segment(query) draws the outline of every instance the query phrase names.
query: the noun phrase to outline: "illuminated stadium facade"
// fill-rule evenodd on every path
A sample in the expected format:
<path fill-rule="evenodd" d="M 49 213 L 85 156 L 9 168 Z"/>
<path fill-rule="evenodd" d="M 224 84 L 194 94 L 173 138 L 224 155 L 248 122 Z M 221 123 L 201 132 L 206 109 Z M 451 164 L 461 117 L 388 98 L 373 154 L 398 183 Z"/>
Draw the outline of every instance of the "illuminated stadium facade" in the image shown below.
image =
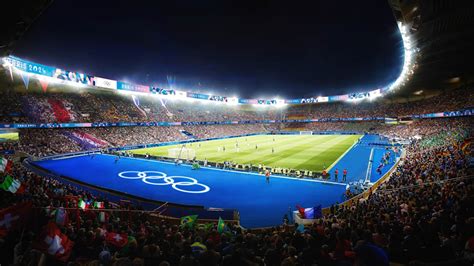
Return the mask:
<path fill-rule="evenodd" d="M 230 104 L 245 104 L 269 106 L 281 106 L 289 104 L 305 104 L 329 102 L 346 101 L 372 100 L 385 94 L 396 91 L 399 87 L 404 86 L 414 73 L 416 68 L 416 59 L 418 50 L 410 34 L 409 27 L 399 20 L 397 23 L 402 39 L 403 47 L 403 65 L 401 73 L 394 82 L 384 87 L 362 92 L 349 93 L 344 95 L 324 96 L 296 99 L 245 99 L 234 97 L 215 95 L 210 95 L 179 90 L 165 86 L 154 86 L 133 84 L 106 78 L 65 70 L 58 68 L 39 64 L 11 56 L 3 58 L 3 66 L 11 71 L 20 72 L 25 75 L 49 82 L 53 84 L 58 83 L 67 84 L 73 86 L 91 86 L 101 88 L 116 90 L 121 93 L 138 94 L 152 94 L 164 97 L 180 99 L 206 100 L 216 102 Z"/>
<path fill-rule="evenodd" d="M 108 89 L 116 90 L 123 93 L 153 94 L 165 97 L 180 99 L 190 99 L 205 100 L 229 104 L 242 104 L 280 106 L 288 104 L 300 104 L 330 102 L 343 101 L 357 101 L 367 99 L 371 100 L 381 96 L 386 93 L 394 91 L 405 84 L 414 73 L 416 65 L 416 55 L 417 49 L 410 37 L 408 29 L 402 22 L 398 22 L 398 26 L 401 34 L 404 48 L 404 58 L 402 70 L 398 78 L 391 84 L 385 87 L 363 92 L 359 92 L 342 95 L 326 96 L 322 96 L 298 99 L 246 99 L 217 95 L 211 95 L 189 92 L 170 88 L 132 84 L 125 82 L 90 75 L 43 65 L 17 58 L 12 56 L 3 58 L 4 67 L 12 71 L 20 71 L 23 75 L 27 75 L 53 83 L 62 83 L 74 86 L 91 86 Z"/>

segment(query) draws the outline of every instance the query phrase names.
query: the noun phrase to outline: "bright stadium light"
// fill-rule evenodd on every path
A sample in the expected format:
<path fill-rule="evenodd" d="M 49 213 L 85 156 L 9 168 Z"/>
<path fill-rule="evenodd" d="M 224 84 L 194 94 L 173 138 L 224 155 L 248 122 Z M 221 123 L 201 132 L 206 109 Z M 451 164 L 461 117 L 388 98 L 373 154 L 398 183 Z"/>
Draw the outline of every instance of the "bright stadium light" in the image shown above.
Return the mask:
<path fill-rule="evenodd" d="M 277 108 L 282 108 L 286 106 L 287 104 L 286 105 L 285 100 L 281 99 L 275 99 L 276 103 L 274 106 Z"/>
<path fill-rule="evenodd" d="M 389 86 L 389 90 L 394 90 L 398 89 L 408 81 L 414 73 L 416 66 L 415 60 L 416 54 L 420 49 L 416 48 L 410 35 L 408 27 L 401 22 L 397 22 L 401 35 L 404 48 L 404 61 L 403 65 L 402 70 L 398 78 Z"/>
<path fill-rule="evenodd" d="M 7 57 L 3 57 L 2 60 L 3 64 L 1 65 L 6 68 L 10 66 L 11 66 L 11 64 L 7 59 Z"/>

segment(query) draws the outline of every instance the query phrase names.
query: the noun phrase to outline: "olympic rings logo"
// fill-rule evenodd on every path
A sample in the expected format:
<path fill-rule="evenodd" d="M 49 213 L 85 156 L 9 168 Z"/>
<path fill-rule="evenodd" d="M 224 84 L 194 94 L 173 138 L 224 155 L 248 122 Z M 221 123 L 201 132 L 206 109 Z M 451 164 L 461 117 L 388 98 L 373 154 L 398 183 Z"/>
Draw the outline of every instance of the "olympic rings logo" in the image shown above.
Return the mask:
<path fill-rule="evenodd" d="M 171 185 L 173 189 L 181 192 L 188 193 L 195 193 L 195 194 L 208 192 L 210 189 L 208 186 L 200 183 L 195 179 L 190 177 L 182 176 L 167 176 L 167 174 L 163 172 L 155 171 L 125 171 L 119 173 L 118 176 L 125 179 L 140 179 L 146 184 L 158 186 Z M 198 186 L 202 188 L 201 190 L 186 190 L 179 187 L 183 186 Z M 177 183 L 175 179 L 183 180 L 189 180 L 187 181 L 178 181 Z M 164 182 L 155 182 L 152 180 L 159 180 Z"/>

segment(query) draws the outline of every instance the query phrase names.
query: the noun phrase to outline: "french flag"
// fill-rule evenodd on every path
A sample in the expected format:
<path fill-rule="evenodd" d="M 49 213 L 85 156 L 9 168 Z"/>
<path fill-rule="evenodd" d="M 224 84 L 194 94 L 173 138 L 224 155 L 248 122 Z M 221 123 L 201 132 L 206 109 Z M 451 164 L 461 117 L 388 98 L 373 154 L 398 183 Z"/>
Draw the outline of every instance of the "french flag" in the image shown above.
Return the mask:
<path fill-rule="evenodd" d="M 315 219 L 322 218 L 322 209 L 321 205 L 315 206 L 317 207 L 305 208 L 300 207 L 302 206 L 297 205 L 296 208 L 297 208 L 300 215 L 303 219 Z"/>

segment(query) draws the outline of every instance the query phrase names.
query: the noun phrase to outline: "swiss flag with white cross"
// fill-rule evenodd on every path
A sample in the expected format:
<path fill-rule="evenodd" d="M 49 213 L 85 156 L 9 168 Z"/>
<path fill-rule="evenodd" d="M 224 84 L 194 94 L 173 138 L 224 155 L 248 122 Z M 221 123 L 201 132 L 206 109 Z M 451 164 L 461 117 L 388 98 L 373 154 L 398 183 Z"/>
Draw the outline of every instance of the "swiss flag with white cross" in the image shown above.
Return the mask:
<path fill-rule="evenodd" d="M 122 234 L 110 232 L 109 231 L 106 235 L 106 239 L 105 237 L 106 242 L 112 245 L 120 248 L 125 246 L 128 242 L 128 235 L 126 234 Z"/>
<path fill-rule="evenodd" d="M 65 235 L 61 231 L 54 221 L 50 221 L 45 227 L 42 233 L 36 242 L 34 246 L 39 250 L 61 261 L 66 262 L 70 256 L 74 243 Z"/>
<path fill-rule="evenodd" d="M 8 233 L 25 225 L 28 220 L 31 213 L 32 203 L 30 202 L 23 202 L 0 210 L 0 237 L 5 237 Z"/>

